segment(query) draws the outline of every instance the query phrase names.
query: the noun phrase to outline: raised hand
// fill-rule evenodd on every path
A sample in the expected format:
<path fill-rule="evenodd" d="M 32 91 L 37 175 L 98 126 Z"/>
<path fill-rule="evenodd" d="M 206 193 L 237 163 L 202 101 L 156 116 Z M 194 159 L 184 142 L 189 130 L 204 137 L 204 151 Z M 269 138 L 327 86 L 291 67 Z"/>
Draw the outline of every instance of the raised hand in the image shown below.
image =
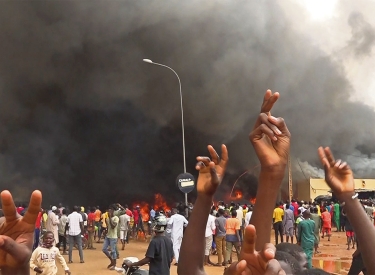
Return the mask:
<path fill-rule="evenodd" d="M 272 93 L 272 90 L 267 90 L 264 96 L 262 105 L 261 106 L 261 112 L 256 121 L 252 131 L 249 136 L 249 138 L 252 143 L 261 164 L 262 168 L 275 167 L 279 165 L 286 165 L 290 146 L 290 133 L 287 128 L 283 119 L 281 118 L 276 118 L 272 116 L 270 111 L 280 96 L 278 92 Z"/>
<path fill-rule="evenodd" d="M 278 275 L 285 274 L 280 265 L 278 261 L 273 259 L 274 258 L 276 249 L 275 246 L 269 243 L 264 246 L 263 250 L 259 252 L 255 250 L 256 240 L 256 228 L 252 225 L 248 225 L 245 230 L 245 235 L 242 249 L 240 255 L 241 261 L 234 263 L 225 271 L 224 275 L 265 275 L 263 274 L 272 275 Z"/>
<path fill-rule="evenodd" d="M 351 169 L 347 163 L 340 160 L 335 160 L 335 159 L 329 147 L 323 148 L 319 146 L 318 151 L 319 157 L 324 167 L 325 175 L 325 179 L 327 183 L 331 188 L 335 195 L 339 197 L 345 194 L 354 195 L 354 184 L 353 173 Z"/>
<path fill-rule="evenodd" d="M 213 196 L 217 188 L 221 182 L 226 170 L 227 165 L 228 161 L 228 152 L 226 146 L 223 144 L 221 147 L 222 154 L 220 158 L 214 148 L 210 145 L 207 147 L 211 157 L 199 156 L 196 158 L 198 162 L 196 165 L 196 170 L 198 170 L 199 174 L 197 182 L 197 192 L 202 195 Z"/>
<path fill-rule="evenodd" d="M 35 191 L 32 193 L 28 209 L 23 217 L 18 214 L 15 207 L 11 193 L 8 191 L 3 191 L 1 194 L 1 199 L 4 217 L 0 218 L 0 267 L 3 275 L 12 274 L 12 275 L 21 274 L 29 274 L 29 260 L 31 255 L 31 251 L 34 239 L 35 222 L 41 208 L 42 196 L 41 191 Z"/>
<path fill-rule="evenodd" d="M 252 143 L 258 158 L 261 164 L 262 168 L 270 168 L 278 166 L 283 165 L 285 166 L 288 160 L 288 156 L 290 147 L 290 141 L 291 135 L 285 123 L 283 118 L 278 118 L 261 113 L 252 132 L 250 133 L 249 138 Z"/>

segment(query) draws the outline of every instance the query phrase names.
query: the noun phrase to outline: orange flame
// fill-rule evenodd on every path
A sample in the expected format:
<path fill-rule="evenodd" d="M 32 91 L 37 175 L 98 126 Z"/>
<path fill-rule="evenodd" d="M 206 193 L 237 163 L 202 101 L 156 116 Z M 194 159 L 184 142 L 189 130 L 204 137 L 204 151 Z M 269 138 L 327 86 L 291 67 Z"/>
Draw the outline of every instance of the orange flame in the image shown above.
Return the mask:
<path fill-rule="evenodd" d="M 163 209 L 166 212 L 171 210 L 171 207 L 168 206 L 165 200 L 161 194 L 155 194 L 155 198 L 154 196 L 155 201 L 154 206 L 154 210 L 159 210 Z"/>
<path fill-rule="evenodd" d="M 154 202 L 153 207 L 155 211 L 163 209 L 165 212 L 171 210 L 171 207 L 168 206 L 165 200 L 162 195 L 158 193 L 154 195 Z M 145 202 L 141 201 L 143 202 L 133 204 L 133 208 L 136 208 L 134 207 L 138 206 L 140 207 L 140 211 L 142 216 L 142 220 L 145 222 L 149 221 L 150 217 L 150 211 L 151 209 L 149 204 Z"/>
<path fill-rule="evenodd" d="M 241 191 L 237 191 L 234 193 L 234 197 L 237 199 L 241 199 L 243 196 L 242 192 Z"/>

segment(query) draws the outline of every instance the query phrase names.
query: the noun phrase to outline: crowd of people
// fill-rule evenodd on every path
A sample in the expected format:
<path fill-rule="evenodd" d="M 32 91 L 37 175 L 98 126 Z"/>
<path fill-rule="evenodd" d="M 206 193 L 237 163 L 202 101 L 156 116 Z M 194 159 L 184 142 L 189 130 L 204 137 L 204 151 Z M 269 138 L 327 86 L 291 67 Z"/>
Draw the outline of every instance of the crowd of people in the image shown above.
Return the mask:
<path fill-rule="evenodd" d="M 250 141 L 260 162 L 261 167 L 255 205 L 243 207 L 235 204 L 226 206 L 222 203 L 212 208 L 213 197 L 225 174 L 229 159 L 227 146 L 221 145 L 221 157 L 212 146 L 208 146 L 209 156 L 197 156 L 196 170 L 199 174 L 197 180 L 197 198 L 188 220 L 175 209 L 169 218 L 163 213 L 154 213 L 152 229 L 154 233 L 144 258 L 137 262 L 124 262 L 125 267 L 133 267 L 149 264 L 149 275 L 168 275 L 170 267 L 174 259 L 179 275 L 196 275 L 205 274 L 204 266 L 209 264 L 225 266 L 224 275 L 285 274 L 327 274 L 326 272 L 312 266 L 311 260 L 314 250 L 318 253 L 318 236 L 331 238 L 333 224 L 339 230 L 345 229 L 349 248 L 357 246 L 349 274 L 375 274 L 375 264 L 373 257 L 375 250 L 375 228 L 368 215 L 369 211 L 360 202 L 354 188 L 353 174 L 347 163 L 341 160 L 336 160 L 329 148 L 318 147 L 318 154 L 325 171 L 325 180 L 332 190 L 339 203 L 321 205 L 294 201 L 275 204 L 288 161 L 291 135 L 283 118 L 272 116 L 270 112 L 280 95 L 267 90 L 259 116 L 249 136 Z M 127 208 L 117 204 L 110 205 L 105 213 L 100 213 L 93 207 L 87 217 L 82 208 L 75 206 L 68 216 L 67 210 L 55 207 L 45 213 L 40 212 L 42 197 L 41 192 L 33 191 L 28 208 L 22 210 L 24 215 L 18 214 L 11 195 L 8 191 L 2 191 L 1 198 L 4 217 L 0 218 L 0 267 L 3 275 L 29 274 L 31 269 L 40 274 L 46 274 L 45 270 L 50 270 L 50 274 L 55 274 L 55 259 L 59 259 L 67 274 L 71 274 L 56 245 L 62 245 L 62 251 L 66 253 L 63 236 L 68 236 L 69 244 L 69 262 L 73 261 L 71 247 L 75 242 L 80 248 L 83 234 L 87 231 L 89 235 L 88 247 L 93 250 L 95 239 L 105 235 L 102 251 L 110 260 L 108 268 L 114 268 L 118 257 L 117 242 L 119 236 L 122 241 L 123 249 L 128 239 L 131 216 Z M 37 247 L 39 240 L 36 227 L 38 220 L 48 230 L 43 235 L 41 246 Z M 212 263 L 209 256 L 215 241 L 218 263 Z M 270 238 L 272 226 L 275 232 L 276 246 L 272 244 Z M 82 249 L 79 249 L 80 262 L 84 263 Z M 59 224 L 65 221 L 65 227 L 60 225 L 63 231 L 59 231 Z M 231 260 L 233 247 L 237 256 Z M 135 230 L 144 231 L 140 224 Z M 283 238 L 285 233 L 287 243 Z"/>

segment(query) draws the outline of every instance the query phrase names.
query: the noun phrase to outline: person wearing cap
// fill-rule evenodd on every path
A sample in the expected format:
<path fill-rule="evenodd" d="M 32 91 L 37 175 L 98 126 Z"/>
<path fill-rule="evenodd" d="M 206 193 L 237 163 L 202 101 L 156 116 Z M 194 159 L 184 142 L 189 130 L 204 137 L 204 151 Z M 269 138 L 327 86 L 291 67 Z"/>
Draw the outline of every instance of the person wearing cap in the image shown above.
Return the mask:
<path fill-rule="evenodd" d="M 51 210 L 48 213 L 46 224 L 46 228 L 48 232 L 49 231 L 53 232 L 54 236 L 54 241 L 53 245 L 55 245 L 60 242 L 59 241 L 58 229 L 58 225 L 60 222 L 58 217 L 55 213 L 57 212 L 57 208 L 56 206 L 52 206 Z"/>
<path fill-rule="evenodd" d="M 110 263 L 107 267 L 108 269 L 113 270 L 115 269 L 117 256 L 117 241 L 118 239 L 117 230 L 119 222 L 119 218 L 113 213 L 117 210 L 117 206 L 118 205 L 114 204 L 109 206 L 108 211 L 108 218 L 106 219 L 107 229 L 108 227 L 108 232 L 105 238 L 102 249 L 103 253 L 107 256 L 110 261 Z M 108 248 L 110 247 L 111 248 L 111 252 L 109 254 Z"/>
<path fill-rule="evenodd" d="M 309 269 L 312 268 L 312 261 L 313 251 L 315 246 L 317 242 L 314 232 L 315 227 L 315 223 L 314 221 L 310 219 L 310 212 L 311 211 L 307 210 L 302 213 L 304 220 L 300 221 L 298 225 L 298 238 L 297 236 L 298 243 L 302 248 L 306 255 L 307 259 L 307 264 Z"/>

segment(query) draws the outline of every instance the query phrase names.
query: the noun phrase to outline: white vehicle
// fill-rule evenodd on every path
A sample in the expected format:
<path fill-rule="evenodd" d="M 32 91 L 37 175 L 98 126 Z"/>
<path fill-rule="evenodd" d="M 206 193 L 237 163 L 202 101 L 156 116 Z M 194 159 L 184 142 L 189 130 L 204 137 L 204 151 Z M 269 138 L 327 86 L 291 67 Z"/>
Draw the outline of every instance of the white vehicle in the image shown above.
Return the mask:
<path fill-rule="evenodd" d="M 141 269 L 138 267 L 128 267 L 126 264 L 126 262 L 131 263 L 137 262 L 140 260 L 136 257 L 126 257 L 128 258 L 123 258 L 123 263 L 121 268 L 115 268 L 116 271 L 124 275 L 147 275 L 149 274 L 148 270 L 142 269 Z"/>

